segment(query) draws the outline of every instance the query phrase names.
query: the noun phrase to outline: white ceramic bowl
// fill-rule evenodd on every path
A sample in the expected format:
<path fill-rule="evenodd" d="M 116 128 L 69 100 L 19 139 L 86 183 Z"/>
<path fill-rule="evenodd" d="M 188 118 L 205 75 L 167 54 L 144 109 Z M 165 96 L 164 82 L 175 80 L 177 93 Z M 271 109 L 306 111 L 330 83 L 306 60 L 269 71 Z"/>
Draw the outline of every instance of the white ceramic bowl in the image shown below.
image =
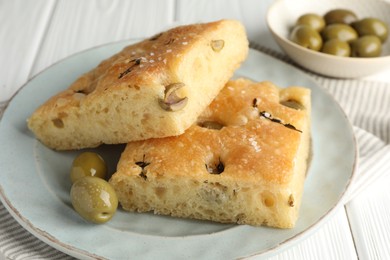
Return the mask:
<path fill-rule="evenodd" d="M 270 7 L 267 14 L 267 24 L 276 41 L 279 45 L 293 61 L 305 68 L 316 73 L 332 77 L 347 78 L 357 78 L 371 75 L 386 69 L 390 69 L 390 38 L 382 45 L 382 53 L 380 57 L 370 58 L 361 58 L 339 57 L 309 50 L 298 45 L 292 42 L 288 39 L 290 32 L 298 17 L 306 13 L 316 13 L 323 16 L 328 10 L 339 8 L 351 9 L 357 15 L 359 19 L 367 17 L 374 17 L 380 19 L 385 22 L 390 26 L 390 2 L 378 0 L 328 0 L 324 1 L 316 0 L 276 0 Z"/>

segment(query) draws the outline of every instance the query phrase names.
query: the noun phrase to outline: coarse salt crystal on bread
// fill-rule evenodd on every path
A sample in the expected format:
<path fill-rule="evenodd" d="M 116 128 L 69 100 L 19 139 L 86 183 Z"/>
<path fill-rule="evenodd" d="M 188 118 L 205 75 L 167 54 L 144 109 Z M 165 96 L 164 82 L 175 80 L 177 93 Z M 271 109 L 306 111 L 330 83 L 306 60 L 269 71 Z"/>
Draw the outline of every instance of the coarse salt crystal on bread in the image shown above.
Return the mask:
<path fill-rule="evenodd" d="M 311 105 L 310 90 L 302 87 L 279 88 L 270 82 L 255 83 L 244 78 L 229 82 L 207 109 L 202 114 L 196 123 L 180 136 L 134 142 L 128 143 L 119 161 L 116 173 L 111 177 L 110 181 L 117 193 L 120 203 L 125 210 L 143 212 L 152 211 L 159 214 L 229 223 L 249 224 L 254 226 L 265 225 L 281 228 L 290 228 L 294 226 L 298 217 L 310 152 L 310 117 Z"/>
<path fill-rule="evenodd" d="M 78 149 L 97 146 L 103 143 L 110 144 L 125 143 L 136 140 L 179 135 L 194 123 L 200 114 L 216 96 L 246 57 L 248 50 L 248 42 L 244 28 L 240 22 L 232 20 L 222 20 L 214 22 L 177 27 L 125 48 L 120 52 L 102 62 L 98 66 L 75 81 L 69 88 L 54 96 L 36 110 L 28 120 L 28 126 L 40 141 L 49 147 L 59 150 Z"/>

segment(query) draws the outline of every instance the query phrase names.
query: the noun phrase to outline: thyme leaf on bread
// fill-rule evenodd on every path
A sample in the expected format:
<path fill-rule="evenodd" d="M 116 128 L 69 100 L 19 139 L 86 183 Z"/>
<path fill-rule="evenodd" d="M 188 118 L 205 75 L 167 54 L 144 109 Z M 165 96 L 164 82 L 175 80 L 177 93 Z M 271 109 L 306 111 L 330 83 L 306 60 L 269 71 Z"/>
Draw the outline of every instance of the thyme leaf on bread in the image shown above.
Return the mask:
<path fill-rule="evenodd" d="M 143 159 L 142 161 L 138 161 L 134 163 L 139 166 L 140 168 L 141 166 L 141 173 L 138 175 L 141 177 L 145 180 L 147 179 L 146 170 L 145 172 L 145 167 L 146 167 L 151 164 L 150 163 L 145 161 L 145 154 L 143 155 Z"/>
<path fill-rule="evenodd" d="M 261 111 L 259 115 L 271 121 L 272 122 L 280 124 L 288 128 L 299 132 L 302 133 L 302 131 L 296 128 L 296 127 L 289 123 L 285 124 L 280 119 L 272 117 L 273 116 L 269 113 L 265 111 Z M 252 102 L 252 107 L 257 108 L 258 108 L 258 102 L 257 98 L 254 98 Z"/>
<path fill-rule="evenodd" d="M 293 125 L 288 123 L 286 124 L 283 123 L 280 119 L 274 118 L 273 118 L 271 114 L 265 111 L 261 111 L 263 112 L 260 112 L 260 116 L 265 118 L 271 121 L 272 122 L 280 124 L 288 128 L 298 132 L 302 133 L 302 131 L 298 129 Z"/>
<path fill-rule="evenodd" d="M 140 65 L 141 62 L 141 58 L 136 58 L 138 59 L 135 59 L 129 62 L 134 62 L 134 64 L 133 64 L 119 75 L 118 79 L 120 79 L 132 71 L 135 66 Z"/>

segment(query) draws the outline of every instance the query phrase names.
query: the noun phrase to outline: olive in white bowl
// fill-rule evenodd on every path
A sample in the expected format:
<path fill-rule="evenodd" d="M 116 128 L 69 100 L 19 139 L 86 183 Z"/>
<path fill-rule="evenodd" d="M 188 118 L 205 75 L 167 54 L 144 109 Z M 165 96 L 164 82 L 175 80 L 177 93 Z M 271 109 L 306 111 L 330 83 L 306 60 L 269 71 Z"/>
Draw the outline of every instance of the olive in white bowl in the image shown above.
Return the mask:
<path fill-rule="evenodd" d="M 318 51 L 311 50 L 292 41 L 290 37 L 292 29 L 296 26 L 297 21 L 302 15 L 312 13 L 322 16 L 331 10 L 338 9 L 343 9 L 350 10 L 356 15 L 358 19 L 372 18 L 376 18 L 384 22 L 385 24 L 390 25 L 390 3 L 377 0 L 370 1 L 360 0 L 346 0 L 342 1 L 334 0 L 322 1 L 300 0 L 293 0 L 289 1 L 281 0 L 276 0 L 270 7 L 267 14 L 267 24 L 274 38 L 283 51 L 297 64 L 309 70 L 322 75 L 341 78 L 356 78 L 368 76 L 384 70 L 390 70 L 390 41 L 389 39 L 381 43 L 380 57 L 352 57 L 356 52 L 350 45 L 350 52 L 348 57 L 343 57 L 332 55 Z M 354 49 L 358 46 L 354 44 Z M 355 21 L 351 20 L 351 24 Z"/>

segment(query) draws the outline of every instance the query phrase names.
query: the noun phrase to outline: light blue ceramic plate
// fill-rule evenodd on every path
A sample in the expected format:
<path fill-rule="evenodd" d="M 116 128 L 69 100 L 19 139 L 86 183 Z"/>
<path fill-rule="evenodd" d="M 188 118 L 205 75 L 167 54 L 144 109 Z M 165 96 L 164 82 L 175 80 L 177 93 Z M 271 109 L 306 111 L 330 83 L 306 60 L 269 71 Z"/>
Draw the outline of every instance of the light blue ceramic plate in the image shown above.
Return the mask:
<path fill-rule="evenodd" d="M 0 189 L 2 202 L 19 223 L 30 232 L 55 248 L 78 258 L 137 259 L 185 258 L 198 259 L 228 259 L 256 255 L 269 255 L 306 236 L 318 227 L 339 206 L 352 178 L 356 164 L 357 150 L 351 126 L 338 104 L 328 93 L 305 74 L 294 68 L 255 50 L 251 50 L 247 60 L 237 72 L 237 76 L 243 76 L 257 81 L 270 80 L 280 86 L 299 85 L 306 86 L 312 90 L 312 107 L 313 158 L 305 186 L 305 190 L 298 223 L 294 229 L 284 230 L 262 227 L 258 228 L 244 225 L 229 225 L 143 214 L 118 212 L 110 222 L 103 225 L 93 225 L 82 220 L 72 209 L 69 196 L 70 184 L 68 174 L 72 160 L 78 152 L 56 152 L 47 148 L 38 142 L 26 126 L 26 120 L 35 108 L 51 96 L 71 84 L 78 76 L 94 67 L 103 59 L 122 49 L 128 42 L 120 42 L 92 49 L 70 57 L 52 66 L 28 82 L 11 101 L 0 123 L 0 141 L 1 147 L 0 162 L 1 168 Z M 108 161 L 111 172 L 115 170 L 115 165 L 124 146 L 104 146 L 97 149 Z"/>

